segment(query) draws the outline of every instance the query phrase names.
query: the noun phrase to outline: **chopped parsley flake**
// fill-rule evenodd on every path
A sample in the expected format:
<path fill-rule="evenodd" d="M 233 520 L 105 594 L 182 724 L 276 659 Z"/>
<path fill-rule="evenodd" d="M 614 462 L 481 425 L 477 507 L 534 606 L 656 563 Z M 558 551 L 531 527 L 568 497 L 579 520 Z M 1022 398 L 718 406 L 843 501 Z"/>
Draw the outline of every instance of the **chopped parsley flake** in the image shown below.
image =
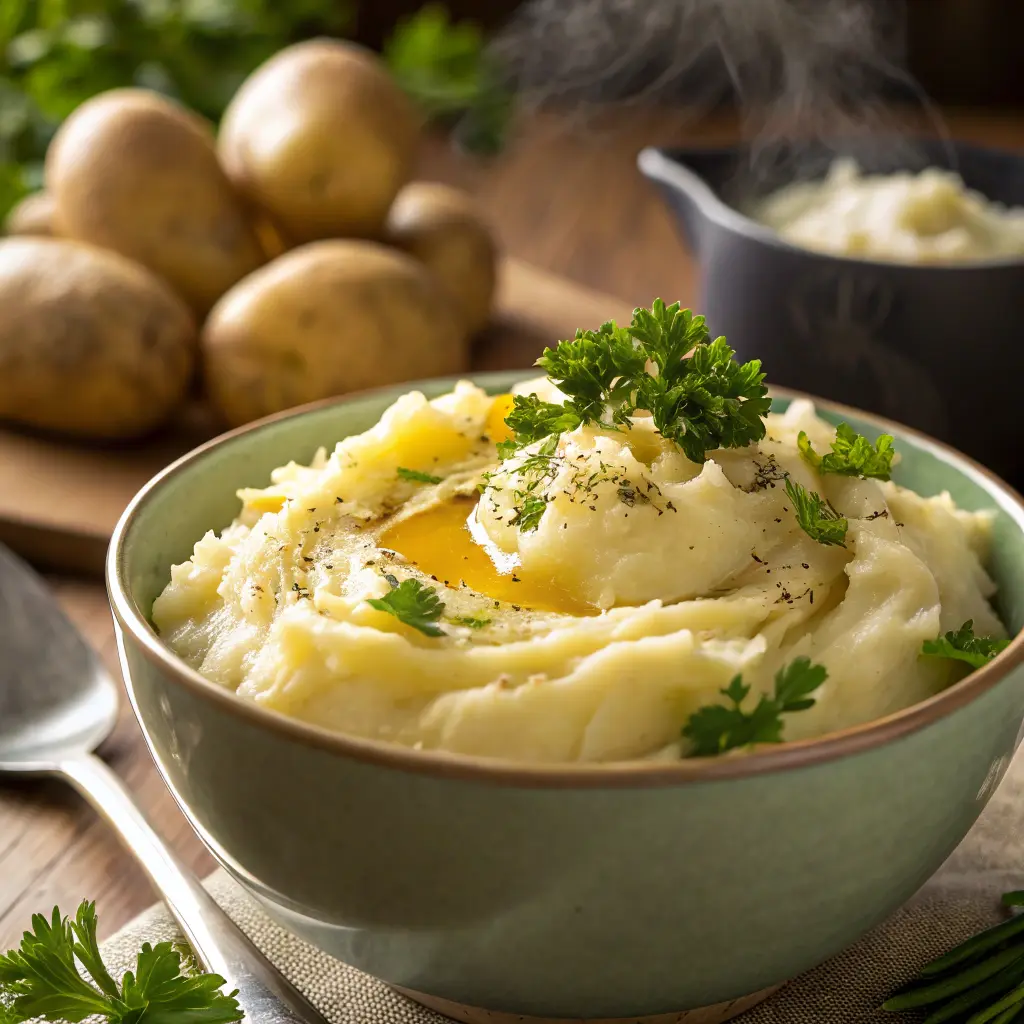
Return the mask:
<path fill-rule="evenodd" d="M 481 618 L 470 616 L 456 616 L 449 619 L 454 624 L 467 627 L 474 630 L 484 628 L 490 624 L 491 620 L 487 618 Z"/>
<path fill-rule="evenodd" d="M 397 467 L 397 476 L 401 479 L 406 481 L 429 484 L 437 484 L 442 482 L 443 478 L 427 473 L 404 467 Z"/>

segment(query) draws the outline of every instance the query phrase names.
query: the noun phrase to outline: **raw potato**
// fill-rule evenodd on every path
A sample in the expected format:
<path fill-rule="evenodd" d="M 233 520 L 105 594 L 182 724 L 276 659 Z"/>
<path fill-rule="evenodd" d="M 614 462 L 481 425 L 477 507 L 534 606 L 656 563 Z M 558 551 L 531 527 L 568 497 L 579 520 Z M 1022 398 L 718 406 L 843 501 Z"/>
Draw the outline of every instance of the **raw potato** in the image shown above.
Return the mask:
<path fill-rule="evenodd" d="M 201 339 L 205 383 L 213 403 L 230 425 L 239 425 L 268 414 L 317 399 L 407 380 L 459 373 L 468 367 L 465 331 L 432 276 L 412 258 L 374 242 L 329 240 L 306 244 L 283 255 L 238 284 L 217 304 L 206 322 Z"/>
<path fill-rule="evenodd" d="M 48 151 L 45 168 L 46 186 L 53 195 L 62 234 L 122 253 L 163 276 L 200 316 L 232 285 L 264 261 L 263 252 L 246 210 L 218 164 L 212 133 L 205 121 L 169 100 L 144 90 L 120 89 L 104 93 L 79 106 L 60 128 Z"/>
<path fill-rule="evenodd" d="M 474 334 L 486 324 L 491 311 L 496 279 L 496 246 L 492 235 L 473 201 L 466 193 L 438 183 L 414 182 L 404 187 L 397 196 L 388 216 L 386 232 L 387 240 L 421 261 L 431 270 L 457 303 L 469 332 Z"/>
<path fill-rule="evenodd" d="M 25 196 L 9 211 L 4 226 L 5 235 L 16 235 L 51 236 L 56 233 L 54 229 L 54 205 L 52 197 L 45 190 Z"/>
<path fill-rule="evenodd" d="M 222 121 L 218 144 L 221 161 L 232 181 L 255 205 L 267 211 L 288 237 L 298 242 L 338 236 L 378 236 L 397 190 L 409 179 L 419 135 L 420 119 L 415 107 L 376 56 L 360 47 L 342 41 L 317 39 L 290 46 L 269 59 L 244 82 L 229 105 Z"/>
<path fill-rule="evenodd" d="M 115 253 L 67 240 L 22 237 L 0 240 L 0 370 L 0 419 L 89 438 L 120 439 L 143 435 L 164 421 L 184 397 L 195 365 L 195 326 L 189 310 L 164 282 L 144 268 Z"/>

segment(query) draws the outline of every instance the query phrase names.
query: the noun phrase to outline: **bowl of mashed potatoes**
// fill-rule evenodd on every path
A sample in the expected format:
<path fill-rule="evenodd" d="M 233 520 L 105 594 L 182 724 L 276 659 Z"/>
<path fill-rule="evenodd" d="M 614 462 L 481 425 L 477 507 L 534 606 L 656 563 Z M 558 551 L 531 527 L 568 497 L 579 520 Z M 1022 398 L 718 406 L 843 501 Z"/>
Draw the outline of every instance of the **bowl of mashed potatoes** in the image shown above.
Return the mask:
<path fill-rule="evenodd" d="M 906 422 L 969 453 L 1017 484 L 1024 480 L 1024 465 L 1015 436 L 1015 380 L 1024 370 L 1024 352 L 1018 342 L 1024 319 L 1024 156 L 958 141 L 877 139 L 808 145 L 775 162 L 762 161 L 748 148 L 645 150 L 639 158 L 641 171 L 660 186 L 702 268 L 701 302 L 712 329 L 737 340 L 742 355 L 757 354 L 772 362 L 773 381 Z M 980 370 L 981 365 L 1000 365 L 997 376 Z"/>
<path fill-rule="evenodd" d="M 285 927 L 340 958 L 459 1020 L 553 1020 L 726 1019 L 850 943 L 904 902 L 967 833 L 1018 746 L 1024 706 L 1024 507 L 1014 491 L 968 459 L 906 428 L 800 395 L 768 391 L 760 365 L 739 359 L 690 312 L 657 303 L 626 328 L 604 325 L 544 353 L 539 371 L 427 382 L 308 407 L 225 435 L 176 463 L 148 485 L 124 515 L 110 550 L 108 579 L 127 688 L 158 766 L 192 824 L 220 862 Z"/>

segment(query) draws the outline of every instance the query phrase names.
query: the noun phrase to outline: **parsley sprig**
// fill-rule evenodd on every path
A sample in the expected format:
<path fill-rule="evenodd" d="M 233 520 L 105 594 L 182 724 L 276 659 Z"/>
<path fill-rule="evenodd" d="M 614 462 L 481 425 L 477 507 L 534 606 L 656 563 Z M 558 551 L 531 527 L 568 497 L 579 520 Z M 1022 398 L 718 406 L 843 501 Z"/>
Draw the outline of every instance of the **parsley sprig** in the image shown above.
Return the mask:
<path fill-rule="evenodd" d="M 787 476 L 785 486 L 786 492 L 792 504 L 798 524 L 812 539 L 824 545 L 845 546 L 845 539 L 848 528 L 848 521 L 825 499 L 815 492 L 810 492 Z"/>
<path fill-rule="evenodd" d="M 816 700 L 810 696 L 828 677 L 825 666 L 812 663 L 808 657 L 798 657 L 776 674 L 774 697 L 762 695 L 752 711 L 746 713 L 741 706 L 752 688 L 742 682 L 742 675 L 735 676 L 728 687 L 720 691 L 729 703 L 703 706 L 690 716 L 681 733 L 694 744 L 688 756 L 716 756 L 728 750 L 760 743 L 782 743 L 784 724 L 782 715 L 811 708 Z"/>
<path fill-rule="evenodd" d="M 895 450 L 893 446 L 893 435 L 881 434 L 873 445 L 864 435 L 858 433 L 846 423 L 840 423 L 836 429 L 836 437 L 831 446 L 831 451 L 822 456 L 815 451 L 806 433 L 800 430 L 798 437 L 798 446 L 803 457 L 813 468 L 822 473 L 878 479 L 888 481 L 890 477 Z"/>
<path fill-rule="evenodd" d="M 407 625 L 430 637 L 440 637 L 447 634 L 436 624 L 441 617 L 445 607 L 434 589 L 424 585 L 412 578 L 407 578 L 400 583 L 395 576 L 388 574 L 384 577 L 393 589 L 383 598 L 368 599 L 367 603 L 375 609 L 391 614 Z"/>
<path fill-rule="evenodd" d="M 924 641 L 921 653 L 926 656 L 940 657 L 963 661 L 975 669 L 983 667 L 1009 645 L 1009 640 L 974 635 L 973 620 L 966 620 L 958 630 L 947 632 L 934 640 Z"/>
<path fill-rule="evenodd" d="M 670 306 L 656 298 L 650 310 L 635 308 L 631 324 L 624 328 L 609 320 L 596 330 L 577 330 L 575 337 L 546 350 L 537 362 L 568 399 L 561 405 L 518 397 L 506 422 L 515 434 L 515 442 L 504 445 L 503 456 L 548 434 L 591 423 L 613 428 L 625 425 L 638 410 L 649 411 L 660 434 L 676 443 L 690 460 L 702 464 L 710 450 L 741 447 L 765 437 L 764 417 L 771 405 L 759 360 L 739 364 L 723 336 L 711 341 L 704 319 L 675 303 Z"/>
<path fill-rule="evenodd" d="M 126 972 L 119 986 L 103 963 L 97 941 L 97 920 L 94 903 L 82 902 L 73 921 L 63 917 L 55 906 L 50 919 L 38 914 L 32 917 L 32 930 L 25 932 L 18 948 L 0 956 L 0 1024 L 16 1024 L 36 1018 L 77 1023 L 91 1016 L 101 1016 L 113 1024 L 229 1024 L 244 1017 L 234 993 L 223 993 L 224 979 L 214 974 L 193 975 L 183 970 L 182 953 L 173 943 L 143 944 L 137 958 L 135 970 Z M 80 963 L 89 978 L 79 971 Z"/>

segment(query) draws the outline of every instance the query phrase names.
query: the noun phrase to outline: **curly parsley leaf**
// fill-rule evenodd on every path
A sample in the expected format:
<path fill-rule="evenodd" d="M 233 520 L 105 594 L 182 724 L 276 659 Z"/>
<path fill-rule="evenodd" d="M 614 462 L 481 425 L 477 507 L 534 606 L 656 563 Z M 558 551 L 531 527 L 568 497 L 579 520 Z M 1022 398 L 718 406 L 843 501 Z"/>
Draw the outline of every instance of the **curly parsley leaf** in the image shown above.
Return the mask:
<path fill-rule="evenodd" d="M 742 676 L 736 675 L 727 688 L 720 691 L 729 703 L 703 706 L 690 716 L 681 733 L 694 744 L 688 756 L 716 756 L 728 750 L 760 743 L 782 743 L 784 724 L 781 715 L 808 709 L 816 702 L 810 695 L 827 679 L 827 671 L 823 665 L 812 663 L 808 657 L 798 657 L 776 674 L 774 697 L 762 695 L 752 711 L 746 713 L 741 706 L 751 688 L 742 682 Z"/>
<path fill-rule="evenodd" d="M 818 455 L 804 431 L 798 434 L 798 445 L 803 458 L 819 472 L 884 480 L 890 480 L 893 459 L 895 452 L 893 435 L 881 434 L 873 445 L 865 435 L 856 432 L 847 423 L 840 423 L 836 429 L 836 437 L 831 446 L 831 451 L 823 456 Z"/>
<path fill-rule="evenodd" d="M 444 478 L 416 470 L 403 467 L 398 467 L 396 472 L 399 478 L 406 481 L 429 484 L 438 484 Z"/>
<path fill-rule="evenodd" d="M 734 360 L 734 352 L 722 336 L 709 343 L 700 342 L 689 359 L 670 364 L 660 375 L 642 378 L 638 390 L 638 407 L 649 409 L 659 431 L 677 444 L 691 461 L 702 464 L 706 459 L 706 452 L 721 448 L 740 448 L 765 437 L 764 417 L 771 405 L 758 359 L 740 365 Z"/>
<path fill-rule="evenodd" d="M 973 620 L 966 620 L 958 630 L 947 632 L 934 640 L 924 641 L 921 654 L 928 656 L 956 659 L 965 662 L 975 669 L 982 667 L 1008 646 L 1010 640 L 976 636 L 973 629 Z"/>
<path fill-rule="evenodd" d="M 741 447 L 765 437 L 763 417 L 771 407 L 759 360 L 740 364 L 723 337 L 710 342 L 704 319 L 675 303 L 668 307 L 658 298 L 649 310 L 637 308 L 627 329 L 608 321 L 595 331 L 577 330 L 575 337 L 545 350 L 538 363 L 569 400 L 561 406 L 535 401 L 537 408 L 525 423 L 511 414 L 505 421 L 517 436 L 514 447 L 559 428 L 558 415 L 567 411 L 574 426 L 594 422 L 606 427 L 624 425 L 637 410 L 648 411 L 661 435 L 674 441 L 693 462 L 704 463 L 708 451 L 724 447 Z"/>
<path fill-rule="evenodd" d="M 536 441 L 552 436 L 557 440 L 557 435 L 574 430 L 581 424 L 582 419 L 572 407 L 542 401 L 535 395 L 514 395 L 513 406 L 505 421 L 516 437 L 507 441 L 499 442 L 497 448 L 502 458 L 509 458 L 519 449 Z"/>
<path fill-rule="evenodd" d="M 33 915 L 32 930 L 25 933 L 18 948 L 0 957 L 0 1020 L 5 1024 L 17 1024 L 34 1018 L 75 1023 L 91 1016 L 104 1017 L 113 1024 L 166 1024 L 183 1021 L 193 1024 L 230 1024 L 244 1017 L 234 993 L 223 993 L 224 979 L 214 974 L 192 975 L 182 969 L 182 954 L 170 942 L 141 946 L 134 971 L 127 971 L 119 987 L 103 963 L 96 939 L 95 904 L 83 901 L 73 922 L 63 917 L 56 906 L 49 920 L 43 915 Z M 81 963 L 92 982 L 80 973 L 77 963 Z"/>
<path fill-rule="evenodd" d="M 848 528 L 848 520 L 840 515 L 832 505 L 815 492 L 809 492 L 801 485 L 794 482 L 787 476 L 785 486 L 786 492 L 791 501 L 798 524 L 812 539 L 824 545 L 845 546 L 845 538 Z"/>
<path fill-rule="evenodd" d="M 400 583 L 392 574 L 384 576 L 392 588 L 391 592 L 383 598 L 368 599 L 367 603 L 374 608 L 392 615 L 405 624 L 430 637 L 440 637 L 446 634 L 436 624 L 444 612 L 444 604 L 437 595 L 436 591 L 411 578 L 407 578 Z"/>
<path fill-rule="evenodd" d="M 569 406 L 582 422 L 605 423 L 609 418 L 620 423 L 625 409 L 630 407 L 637 379 L 646 374 L 646 357 L 634 342 L 629 329 L 620 328 L 612 321 L 607 321 L 596 330 L 577 330 L 574 339 L 559 342 L 556 348 L 546 348 L 537 363 L 570 399 Z"/>

